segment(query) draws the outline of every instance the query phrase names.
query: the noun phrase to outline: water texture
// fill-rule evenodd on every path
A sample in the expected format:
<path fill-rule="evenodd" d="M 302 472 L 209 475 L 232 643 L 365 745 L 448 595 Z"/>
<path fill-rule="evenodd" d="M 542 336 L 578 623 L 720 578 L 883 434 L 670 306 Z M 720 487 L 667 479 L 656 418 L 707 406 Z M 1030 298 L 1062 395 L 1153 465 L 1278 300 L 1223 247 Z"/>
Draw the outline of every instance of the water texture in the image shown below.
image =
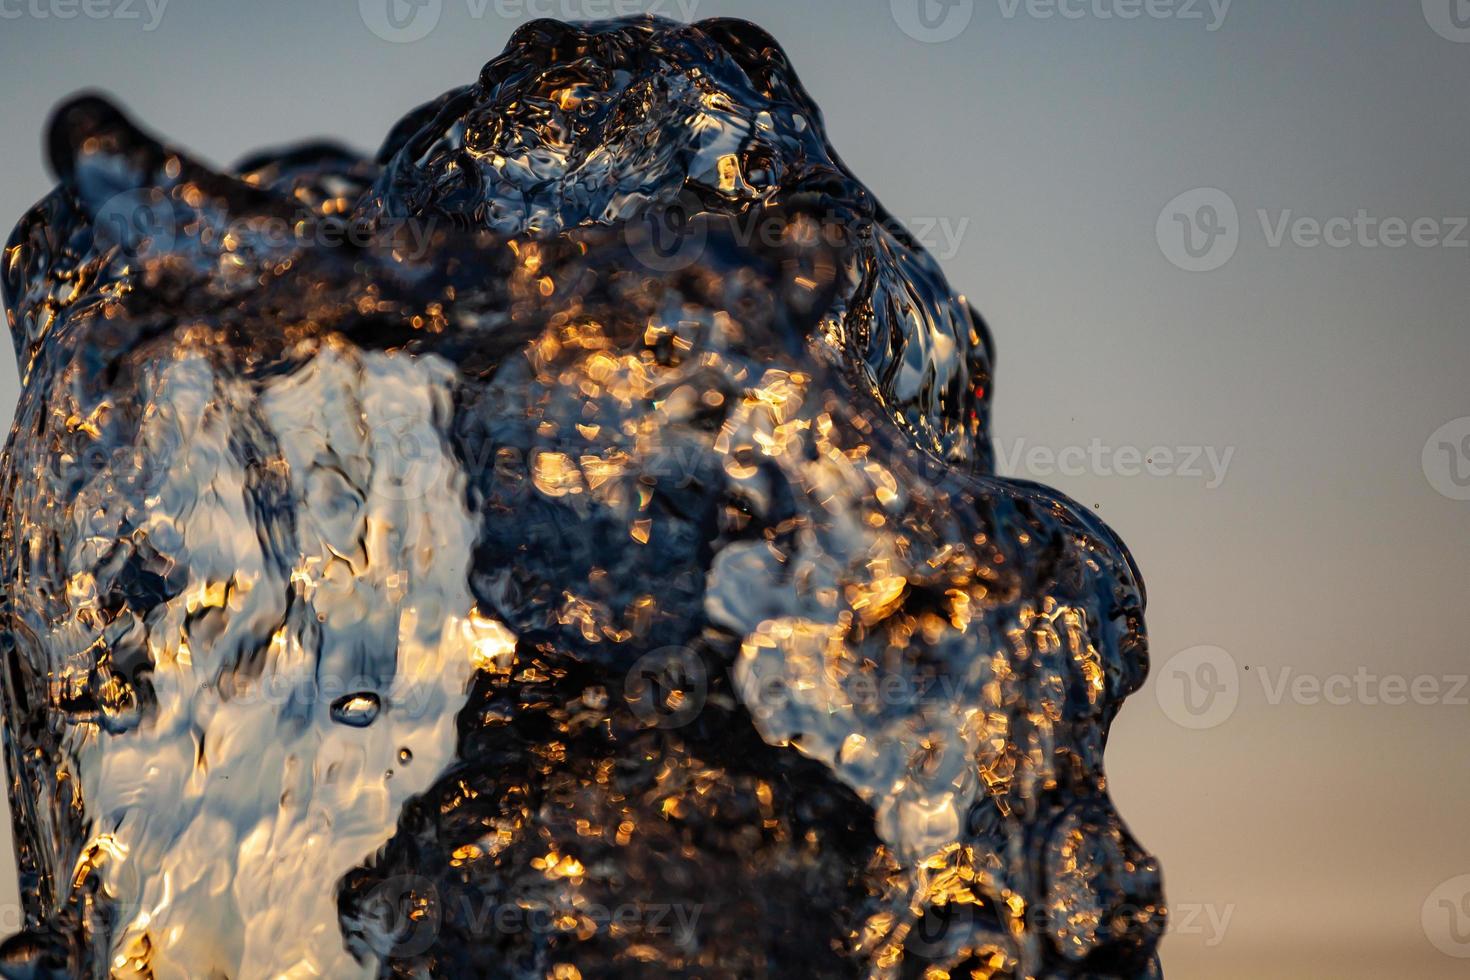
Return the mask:
<path fill-rule="evenodd" d="M 739 20 L 684 25 L 652 19 L 525 26 L 478 77 L 399 121 L 373 161 L 325 143 L 260 154 L 221 173 L 154 139 L 99 96 L 59 108 L 46 139 L 58 185 L 15 229 L 0 272 L 24 388 L 0 477 L 5 743 L 28 928 L 0 948 L 5 977 L 1154 977 L 1165 917 L 1158 865 L 1131 836 L 1109 800 L 1102 759 L 1110 721 L 1147 673 L 1142 584 L 1125 548 L 1093 514 L 1049 488 L 994 476 L 988 446 L 993 351 L 984 321 L 836 156 L 816 108 L 773 38 Z"/>

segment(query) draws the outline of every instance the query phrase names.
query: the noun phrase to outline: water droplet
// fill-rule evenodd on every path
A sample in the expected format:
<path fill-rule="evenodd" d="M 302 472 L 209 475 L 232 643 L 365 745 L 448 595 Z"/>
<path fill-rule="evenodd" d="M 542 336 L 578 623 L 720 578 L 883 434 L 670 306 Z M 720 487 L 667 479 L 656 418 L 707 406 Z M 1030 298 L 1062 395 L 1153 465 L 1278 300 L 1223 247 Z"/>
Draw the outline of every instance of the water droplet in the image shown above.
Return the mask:
<path fill-rule="evenodd" d="M 331 716 L 334 721 L 351 727 L 364 728 L 372 724 L 381 710 L 381 700 L 375 692 L 358 692 L 338 698 L 331 706 Z"/>
<path fill-rule="evenodd" d="M 398 753 L 398 758 L 401 764 L 406 764 L 412 761 L 413 756 L 411 750 L 406 747 L 402 747 Z"/>

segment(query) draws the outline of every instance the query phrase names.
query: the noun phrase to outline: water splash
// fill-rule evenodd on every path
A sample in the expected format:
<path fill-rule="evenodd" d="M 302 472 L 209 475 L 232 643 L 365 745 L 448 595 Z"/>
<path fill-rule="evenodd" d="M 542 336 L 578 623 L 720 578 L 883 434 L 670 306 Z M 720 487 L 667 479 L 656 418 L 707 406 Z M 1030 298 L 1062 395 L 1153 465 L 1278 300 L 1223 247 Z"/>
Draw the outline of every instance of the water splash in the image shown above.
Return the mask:
<path fill-rule="evenodd" d="M 221 174 L 152 139 L 101 98 L 80 98 L 57 112 L 48 148 L 60 186 L 22 220 L 4 254 L 4 291 L 24 384 L 0 485 L 0 572 L 5 578 L 5 732 L 28 928 L 0 949 L 4 976 L 1152 976 L 1164 916 L 1157 865 L 1131 838 L 1108 799 L 1101 761 L 1109 722 L 1146 673 L 1142 588 L 1125 549 L 1094 516 L 1049 489 L 989 474 L 990 345 L 983 322 L 840 161 L 779 46 L 756 27 L 727 19 L 686 26 L 650 18 L 585 25 L 531 23 L 471 84 L 417 110 L 396 126 L 374 163 L 327 144 L 262 155 Z"/>

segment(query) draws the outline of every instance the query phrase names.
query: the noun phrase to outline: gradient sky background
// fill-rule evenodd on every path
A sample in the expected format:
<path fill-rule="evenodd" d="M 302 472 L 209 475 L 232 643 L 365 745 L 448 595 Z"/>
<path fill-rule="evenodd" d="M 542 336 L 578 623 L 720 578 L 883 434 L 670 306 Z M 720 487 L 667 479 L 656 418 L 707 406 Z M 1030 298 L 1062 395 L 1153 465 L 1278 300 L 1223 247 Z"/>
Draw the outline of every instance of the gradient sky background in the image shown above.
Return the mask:
<path fill-rule="evenodd" d="M 1113 795 L 1138 838 L 1162 859 L 1174 917 L 1163 960 L 1172 978 L 1465 977 L 1470 955 L 1437 900 L 1466 894 L 1445 881 L 1470 873 L 1470 688 L 1434 704 L 1384 705 L 1381 679 L 1339 704 L 1276 691 L 1294 676 L 1435 677 L 1444 694 L 1469 670 L 1470 503 L 1441 494 L 1452 457 L 1425 443 L 1441 426 L 1470 416 L 1470 230 L 1455 235 L 1460 247 L 1273 244 L 1257 212 L 1317 218 L 1435 219 L 1446 236 L 1470 213 L 1470 30 L 1457 33 L 1444 0 L 1234 0 L 1222 23 L 1205 0 L 1157 0 L 1135 20 L 1098 15 L 1130 8 L 1127 0 L 1071 0 L 1072 18 L 1034 0 L 959 0 L 923 42 L 912 0 L 644 0 L 661 13 L 746 16 L 773 32 L 825 112 L 832 140 L 852 169 L 938 253 L 950 278 L 990 319 L 999 352 L 995 432 L 1009 474 L 1037 477 L 1096 507 L 1132 548 L 1147 581 L 1154 676 L 1119 716 L 1108 758 Z M 155 27 L 145 0 L 89 0 L 114 17 L 59 19 L 69 0 L 0 0 L 0 214 L 8 225 L 49 188 L 40 141 L 50 107 L 79 88 L 107 89 L 150 129 L 220 165 L 258 147 L 324 134 L 371 151 L 402 112 L 474 76 L 529 11 L 573 18 L 629 8 L 632 0 L 439 0 L 439 21 L 420 41 L 393 44 L 370 32 L 357 2 L 168 0 Z M 1171 199 L 1197 187 L 1221 189 L 1236 207 L 1237 252 L 1213 272 L 1184 272 L 1168 256 L 1180 257 Z M 1155 447 L 1233 451 L 1219 486 L 1206 474 L 1118 475 L 1112 466 Z M 1053 473 L 1033 451 L 1093 446 L 1115 451 L 1085 472 Z M 1194 717 L 1183 700 L 1207 655 L 1229 690 Z M 0 932 L 17 928 L 13 873 L 0 882 Z M 0 368 L 0 411 L 8 420 L 17 384 L 9 358 Z"/>

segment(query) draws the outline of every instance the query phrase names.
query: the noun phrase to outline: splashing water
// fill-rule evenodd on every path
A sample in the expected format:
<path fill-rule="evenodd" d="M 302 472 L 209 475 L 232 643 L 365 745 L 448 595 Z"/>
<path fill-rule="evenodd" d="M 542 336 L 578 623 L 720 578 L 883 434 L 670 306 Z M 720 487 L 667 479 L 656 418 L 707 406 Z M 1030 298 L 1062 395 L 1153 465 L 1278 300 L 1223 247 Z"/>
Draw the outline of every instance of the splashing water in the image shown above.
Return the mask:
<path fill-rule="evenodd" d="M 24 385 L 0 483 L 5 732 L 27 925 L 0 950 L 0 975 L 45 977 L 893 977 L 1154 976 L 1164 914 L 1157 863 L 1132 840 L 1108 798 L 1102 758 L 1110 720 L 1146 675 L 1142 587 L 1124 547 L 1095 517 L 1052 490 L 993 476 L 987 447 L 991 344 L 982 321 L 841 162 L 778 44 L 754 26 L 726 19 L 689 26 L 647 19 L 525 26 L 476 81 L 408 115 L 371 162 L 324 143 L 258 156 L 220 174 L 155 141 L 102 99 L 86 96 L 59 109 L 48 140 L 58 187 L 21 221 L 3 256 L 5 298 Z"/>

